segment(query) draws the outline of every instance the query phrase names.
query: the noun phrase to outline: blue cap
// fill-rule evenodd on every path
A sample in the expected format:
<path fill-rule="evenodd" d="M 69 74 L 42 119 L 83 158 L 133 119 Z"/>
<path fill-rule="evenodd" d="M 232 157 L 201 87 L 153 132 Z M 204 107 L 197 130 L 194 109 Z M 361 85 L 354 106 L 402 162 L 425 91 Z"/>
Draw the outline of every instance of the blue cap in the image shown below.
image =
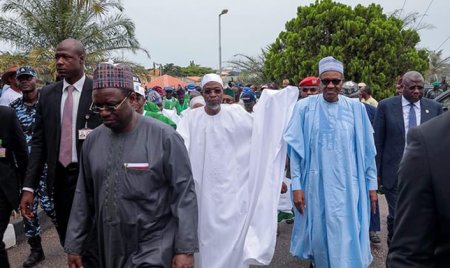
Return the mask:
<path fill-rule="evenodd" d="M 255 101 L 256 101 L 256 96 L 254 92 L 250 90 L 251 91 L 244 91 L 242 92 L 241 99 L 242 99 L 244 103 L 249 103 Z"/>
<path fill-rule="evenodd" d="M 17 67 L 16 73 L 16 77 L 18 77 L 24 75 L 29 75 L 35 77 L 37 76 L 37 74 L 35 70 L 30 66 L 22 66 L 18 68 Z"/>
<path fill-rule="evenodd" d="M 319 61 L 319 75 L 320 75 L 325 72 L 330 71 L 334 71 L 344 74 L 344 67 L 342 62 L 338 60 L 331 56 L 329 56 L 324 58 Z"/>
<path fill-rule="evenodd" d="M 162 100 L 160 95 L 155 90 L 151 89 L 150 89 L 147 95 L 147 99 L 150 101 L 155 103 L 158 104 L 162 103 Z"/>
<path fill-rule="evenodd" d="M 165 88 L 164 86 L 164 91 L 173 91 L 174 89 L 174 87 L 170 86 L 166 86 Z"/>
<path fill-rule="evenodd" d="M 188 83 L 190 84 L 187 84 L 186 88 L 189 90 L 195 90 L 195 85 L 192 83 Z"/>

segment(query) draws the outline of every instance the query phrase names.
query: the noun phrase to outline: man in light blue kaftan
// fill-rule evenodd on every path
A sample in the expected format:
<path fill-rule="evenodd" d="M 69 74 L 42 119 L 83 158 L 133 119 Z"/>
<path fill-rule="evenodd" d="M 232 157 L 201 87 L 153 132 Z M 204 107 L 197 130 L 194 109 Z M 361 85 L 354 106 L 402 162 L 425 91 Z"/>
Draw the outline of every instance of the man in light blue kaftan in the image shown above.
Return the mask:
<path fill-rule="evenodd" d="M 373 130 L 363 104 L 339 94 L 343 80 L 343 64 L 330 56 L 320 60 L 319 66 L 322 94 L 303 99 L 297 103 L 288 126 L 285 131 L 284 138 L 289 146 L 293 196 L 294 204 L 296 208 L 294 225 L 291 242 L 291 254 L 302 259 L 309 259 L 318 267 L 368 267 L 373 259 L 370 252 L 369 229 L 370 214 L 375 208 L 377 183 L 375 157 L 376 152 L 373 137 Z"/>

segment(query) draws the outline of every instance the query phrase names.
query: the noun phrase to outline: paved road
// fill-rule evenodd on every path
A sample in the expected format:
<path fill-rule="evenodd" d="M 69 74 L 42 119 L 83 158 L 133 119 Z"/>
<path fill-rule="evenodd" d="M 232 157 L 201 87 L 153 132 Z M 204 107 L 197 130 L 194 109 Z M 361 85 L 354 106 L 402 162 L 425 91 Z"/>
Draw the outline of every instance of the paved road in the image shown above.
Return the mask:
<path fill-rule="evenodd" d="M 278 238 L 274 257 L 271 264 L 264 267 L 274 268 L 309 267 L 309 262 L 301 261 L 296 259 L 289 254 L 289 243 L 292 225 L 284 224 L 284 223 L 280 225 L 280 234 Z M 57 234 L 54 228 L 50 228 L 42 234 L 43 246 L 45 250 L 46 260 L 36 267 L 41 268 L 52 268 L 67 267 L 66 257 L 59 243 Z M 370 267 L 373 268 L 380 268 L 385 267 L 384 263 L 387 251 L 386 240 L 386 224 L 387 206 L 384 197 L 380 197 L 380 206 L 382 229 L 381 235 L 382 243 L 380 247 L 372 247 L 372 252 L 374 259 L 374 261 Z M 29 254 L 29 248 L 27 242 L 22 242 L 17 246 L 8 250 L 10 261 L 12 268 L 22 267 L 22 263 Z"/>
<path fill-rule="evenodd" d="M 42 234 L 42 242 L 46 257 L 46 260 L 36 267 L 41 268 L 54 268 L 67 267 L 66 255 L 64 253 L 62 248 L 59 243 L 58 235 L 54 227 L 45 230 Z M 16 268 L 21 267 L 24 260 L 28 257 L 29 253 L 29 245 L 24 241 L 17 246 L 9 249 L 8 252 L 11 268 Z"/>

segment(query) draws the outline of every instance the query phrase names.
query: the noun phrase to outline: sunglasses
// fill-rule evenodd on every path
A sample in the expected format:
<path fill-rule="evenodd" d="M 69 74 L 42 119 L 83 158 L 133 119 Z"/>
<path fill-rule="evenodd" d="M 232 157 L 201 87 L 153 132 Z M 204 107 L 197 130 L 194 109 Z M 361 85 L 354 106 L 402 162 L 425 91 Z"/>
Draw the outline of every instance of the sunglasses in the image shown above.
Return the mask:
<path fill-rule="evenodd" d="M 322 84 L 326 86 L 329 85 L 330 81 L 334 86 L 335 84 L 335 86 L 340 84 L 343 81 L 340 79 L 322 79 L 320 80 Z"/>
<path fill-rule="evenodd" d="M 127 100 L 131 93 L 129 93 L 119 104 L 113 105 L 105 105 L 99 106 L 92 103 L 90 107 L 90 110 L 95 113 L 99 113 L 102 111 L 106 111 L 110 113 L 112 113 L 118 110 L 125 101 Z"/>
<path fill-rule="evenodd" d="M 313 92 L 311 93 L 317 92 L 317 88 L 301 88 L 302 92 L 306 92 L 304 93 L 309 92 Z"/>

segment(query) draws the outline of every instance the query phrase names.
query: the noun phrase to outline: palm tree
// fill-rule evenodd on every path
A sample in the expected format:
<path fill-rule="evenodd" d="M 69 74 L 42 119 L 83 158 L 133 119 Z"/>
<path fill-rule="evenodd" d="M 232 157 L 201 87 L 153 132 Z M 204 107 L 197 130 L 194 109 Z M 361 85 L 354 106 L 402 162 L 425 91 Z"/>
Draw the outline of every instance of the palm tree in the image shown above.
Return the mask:
<path fill-rule="evenodd" d="M 443 50 L 440 50 L 436 51 L 429 51 L 429 69 L 427 75 L 428 80 L 431 81 L 437 81 L 439 77 L 444 76 L 448 73 L 449 67 L 450 57 L 447 57 L 443 58 L 442 55 Z"/>
<path fill-rule="evenodd" d="M 240 70 L 240 80 L 244 81 L 247 83 L 251 83 L 259 85 L 264 83 L 268 81 L 267 77 L 265 76 L 264 69 L 264 64 L 267 52 L 267 48 L 261 50 L 261 54 L 255 56 L 251 56 L 243 54 L 238 54 L 234 55 L 234 59 L 228 61 L 228 64 L 235 69 Z"/>
<path fill-rule="evenodd" d="M 141 47 L 135 36 L 135 27 L 133 21 L 122 14 L 123 8 L 120 0 L 5 0 L 1 6 L 3 13 L 0 19 L 0 40 L 9 43 L 20 51 L 32 56 L 48 66 L 53 59 L 56 46 L 63 40 L 67 38 L 74 38 L 80 40 L 85 46 L 87 54 L 87 66 L 92 68 L 93 64 L 111 56 L 114 51 L 125 49 L 134 52 L 141 50 L 149 57 L 149 53 Z"/>

